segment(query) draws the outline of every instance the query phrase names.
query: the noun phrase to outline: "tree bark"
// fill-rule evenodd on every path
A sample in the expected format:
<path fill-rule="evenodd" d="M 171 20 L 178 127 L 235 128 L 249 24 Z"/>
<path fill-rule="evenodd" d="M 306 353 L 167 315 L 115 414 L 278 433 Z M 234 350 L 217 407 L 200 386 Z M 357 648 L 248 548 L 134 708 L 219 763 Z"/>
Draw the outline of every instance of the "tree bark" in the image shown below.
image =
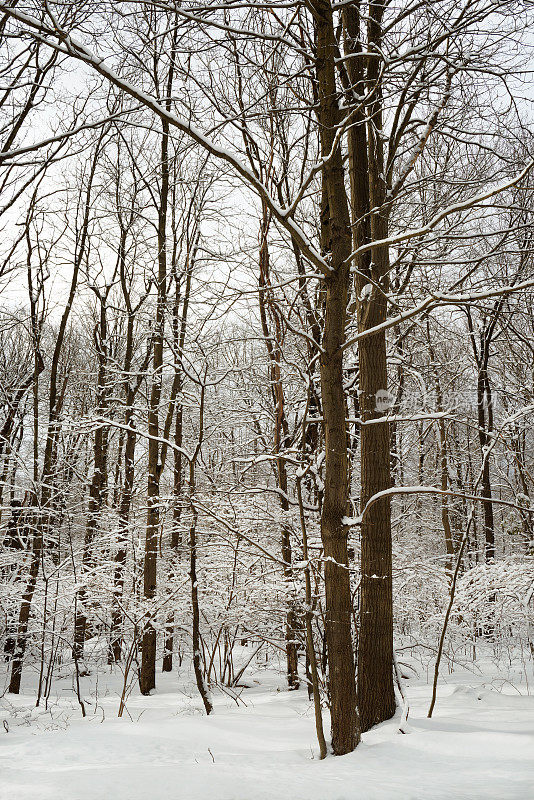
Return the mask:
<path fill-rule="evenodd" d="M 87 625 L 87 614 L 86 609 L 87 595 L 84 584 L 84 575 L 94 562 L 91 549 L 98 530 L 107 484 L 107 466 L 108 432 L 107 427 L 100 422 L 95 430 L 93 450 L 93 474 L 89 491 L 89 504 L 80 576 L 81 586 L 77 593 L 75 606 L 74 639 L 72 654 L 75 661 L 83 659 Z M 105 415 L 109 390 L 107 383 L 108 340 L 107 310 L 106 305 L 108 290 L 102 294 L 98 293 L 100 306 L 99 322 L 95 330 L 95 340 L 98 358 L 97 399 L 96 413 L 99 417 Z"/>
<path fill-rule="evenodd" d="M 187 328 L 187 322 L 193 272 L 199 240 L 198 219 L 197 226 L 186 258 L 185 281 L 183 300 L 180 313 L 180 279 L 176 270 L 176 263 L 173 264 L 175 284 L 175 299 L 173 313 L 173 341 L 175 362 L 174 367 L 175 372 L 171 400 L 174 405 L 175 425 L 174 430 L 173 471 L 173 495 L 174 499 L 173 516 L 173 522 L 171 534 L 171 547 L 176 559 L 180 558 L 183 550 L 183 543 L 181 528 L 181 517 L 183 496 L 182 454 L 181 450 L 183 443 L 183 406 L 181 394 L 183 386 L 183 357 Z M 174 641 L 174 612 L 170 613 L 166 627 L 165 636 L 165 649 L 162 668 L 163 672 L 172 672 Z"/>
<path fill-rule="evenodd" d="M 325 316 L 320 363 L 321 390 L 325 437 L 324 493 L 321 518 L 321 532 L 325 562 L 326 620 L 333 753 L 339 755 L 351 752 L 357 746 L 360 736 L 356 699 L 355 671 L 351 627 L 351 596 L 348 563 L 348 528 L 344 522 L 349 502 L 347 443 L 342 347 L 345 340 L 346 310 L 350 275 L 351 229 L 340 146 L 333 141 L 341 120 L 335 76 L 335 58 L 336 44 L 331 3 L 322 1 L 314 3 L 317 47 L 316 69 L 319 97 L 318 114 L 322 155 L 328 158 L 322 169 L 323 192 L 322 227 L 323 252 L 330 253 L 330 273 L 325 279 Z"/>
<path fill-rule="evenodd" d="M 166 230 L 169 187 L 169 169 L 168 160 L 169 126 L 164 120 L 161 144 L 161 168 L 162 180 L 158 218 L 158 262 L 156 315 L 153 340 L 152 383 L 149 402 L 148 421 L 148 476 L 147 499 L 148 504 L 146 530 L 144 568 L 144 597 L 150 602 L 156 597 L 157 569 L 157 553 L 160 518 L 160 470 L 159 417 L 162 388 L 162 377 L 167 270 L 166 247 Z M 156 631 L 149 613 L 142 639 L 142 657 L 139 680 L 141 694 L 148 695 L 156 686 Z"/>
<path fill-rule="evenodd" d="M 279 312 L 274 306 L 270 281 L 269 247 L 267 239 L 270 221 L 270 215 L 264 203 L 260 234 L 259 271 L 259 288 L 258 295 L 261 325 L 269 361 L 269 376 L 274 415 L 273 452 L 276 457 L 276 477 L 280 495 L 280 505 L 284 515 L 289 512 L 288 481 L 286 466 L 282 451 L 284 435 L 288 428 L 285 413 L 285 399 L 281 372 L 282 346 L 282 332 Z M 291 585 L 293 580 L 291 532 L 287 524 L 281 523 L 281 546 L 285 586 L 289 597 L 285 625 L 286 657 L 288 689 L 293 690 L 299 689 L 297 632 L 298 628 L 298 619 Z M 270 328 L 269 317 L 273 320 L 274 332 Z"/>
<path fill-rule="evenodd" d="M 372 505 L 361 521 L 361 590 L 360 627 L 358 643 L 358 705 L 362 732 L 394 715 L 395 709 L 393 669 L 392 547 L 390 501 L 385 497 Z M 366 127 L 362 120 L 355 126 L 351 143 L 351 169 L 354 220 L 363 220 L 355 229 L 356 245 L 364 244 L 366 237 L 377 241 L 387 237 L 388 226 L 382 128 L 382 103 L 378 59 L 370 59 L 367 74 L 367 85 L 375 88 L 374 99 L 370 105 Z M 380 396 L 387 398 L 387 374 L 386 337 L 383 331 L 359 340 L 360 417 L 362 421 L 360 439 L 361 488 L 361 508 L 373 495 L 391 487 L 389 423 L 365 424 L 374 418 L 384 416 L 385 410 L 380 405 Z M 387 314 L 387 300 L 389 259 L 387 247 L 375 247 L 370 250 L 370 260 L 363 258 L 358 261 L 356 283 L 358 330 L 363 332 L 385 321 Z M 371 46 L 380 49 L 383 2 L 369 5 L 368 39 Z M 359 21 L 353 9 L 347 25 L 353 43 L 358 40 Z M 368 176 L 368 192 L 366 196 L 366 172 Z M 367 229 L 365 219 L 371 223 Z"/>

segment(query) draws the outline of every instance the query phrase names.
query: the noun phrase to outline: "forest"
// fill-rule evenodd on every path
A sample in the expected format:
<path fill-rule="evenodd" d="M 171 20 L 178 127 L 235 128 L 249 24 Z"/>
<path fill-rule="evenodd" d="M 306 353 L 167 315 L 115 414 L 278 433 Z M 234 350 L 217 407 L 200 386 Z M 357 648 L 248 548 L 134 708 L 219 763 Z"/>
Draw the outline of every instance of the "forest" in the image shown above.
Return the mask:
<path fill-rule="evenodd" d="M 527 0 L 0 0 L 0 784 L 0 799 L 143 800 L 527 800 L 534 795 L 534 5 Z"/>

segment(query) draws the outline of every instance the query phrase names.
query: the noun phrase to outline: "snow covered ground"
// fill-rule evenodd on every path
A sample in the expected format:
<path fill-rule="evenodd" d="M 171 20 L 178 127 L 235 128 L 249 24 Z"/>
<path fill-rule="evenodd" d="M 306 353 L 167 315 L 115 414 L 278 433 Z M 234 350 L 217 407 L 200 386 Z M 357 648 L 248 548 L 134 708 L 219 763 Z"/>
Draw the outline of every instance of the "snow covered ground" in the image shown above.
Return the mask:
<path fill-rule="evenodd" d="M 257 671 L 249 680 L 254 687 L 243 690 L 238 705 L 223 694 L 215 694 L 215 714 L 205 717 L 191 687 L 183 693 L 177 673 L 158 676 L 159 690 L 149 698 L 131 693 L 126 716 L 117 720 L 119 675 L 94 675 L 82 682 L 86 698 L 97 688 L 86 719 L 82 719 L 68 679 L 56 683 L 50 712 L 34 708 L 34 687 L 27 686 L 20 697 L 5 695 L 0 701 L 0 800 L 43 800 L 60 797 L 70 800 L 301 800 L 436 800 L 443 798 L 450 800 L 531 800 L 534 796 L 534 696 L 528 696 L 526 686 L 516 686 L 467 673 L 451 676 L 441 685 L 434 719 L 426 719 L 430 692 L 428 684 L 409 682 L 410 734 L 398 733 L 398 718 L 368 732 L 354 754 L 319 762 L 311 705 L 304 690 L 290 693 L 282 689 L 281 678 L 272 671 Z"/>

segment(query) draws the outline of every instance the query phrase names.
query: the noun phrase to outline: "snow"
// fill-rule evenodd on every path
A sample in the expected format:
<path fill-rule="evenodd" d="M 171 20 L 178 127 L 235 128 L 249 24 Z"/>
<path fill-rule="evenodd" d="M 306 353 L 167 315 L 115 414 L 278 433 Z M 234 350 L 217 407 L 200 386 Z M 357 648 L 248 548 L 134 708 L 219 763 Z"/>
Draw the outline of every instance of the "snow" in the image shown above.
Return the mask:
<path fill-rule="evenodd" d="M 5 695 L 0 702 L 0 723 L 6 720 L 0 741 L 1 799 L 12 800 L 45 800 L 59 796 L 74 800 L 164 800 L 375 800 L 452 800 L 527 800 L 534 796 L 534 700 L 525 687 L 486 682 L 470 673 L 446 677 L 452 682 L 440 686 L 435 714 L 430 721 L 426 716 L 431 688 L 426 683 L 409 681 L 410 733 L 404 736 L 397 731 L 402 714 L 365 734 L 355 753 L 319 761 L 314 731 L 313 710 L 305 691 L 285 692 L 280 675 L 269 669 L 254 673 L 236 705 L 227 694 L 215 695 L 215 713 L 208 718 L 203 714 L 201 701 L 176 673 L 158 675 L 159 690 L 149 698 L 132 693 L 127 704 L 130 717 L 117 718 L 119 673 L 83 679 L 87 698 L 98 677 L 98 697 L 82 720 L 68 679 L 55 685 L 56 700 L 49 713 L 33 709 L 33 687 L 27 686 L 22 696 Z"/>

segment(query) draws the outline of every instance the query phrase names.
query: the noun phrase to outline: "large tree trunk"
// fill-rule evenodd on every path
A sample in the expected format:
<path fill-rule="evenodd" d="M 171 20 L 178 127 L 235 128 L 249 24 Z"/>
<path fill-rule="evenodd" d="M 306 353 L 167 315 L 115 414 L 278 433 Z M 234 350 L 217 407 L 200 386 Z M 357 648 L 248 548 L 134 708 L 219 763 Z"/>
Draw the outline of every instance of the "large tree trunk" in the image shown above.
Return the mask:
<path fill-rule="evenodd" d="M 358 658 L 358 705 L 362 732 L 391 717 L 395 710 L 393 671 L 392 553 L 390 503 L 388 498 L 383 498 L 373 504 L 363 517 L 361 531 L 361 604 Z M 382 131 L 382 106 L 377 59 L 371 59 L 367 76 L 369 85 L 377 86 L 369 112 L 371 120 L 365 127 L 362 117 L 356 118 L 349 139 L 352 206 L 356 247 L 387 236 L 388 222 L 387 218 Z M 360 435 L 361 493 L 361 508 L 373 495 L 390 487 L 390 435 L 388 423 L 365 424 L 385 413 L 380 404 L 381 395 L 387 397 L 386 337 L 384 331 L 362 338 L 358 344 L 361 431 Z M 389 257 L 387 247 L 375 247 L 357 259 L 356 288 L 359 332 L 363 333 L 386 320 Z M 369 7 L 368 38 L 379 49 L 383 6 L 379 3 Z M 359 37 L 359 10 L 352 6 L 344 16 L 349 47 L 356 50 Z M 351 83 L 358 88 L 362 86 L 362 75 L 358 73 L 357 59 L 349 59 Z"/>
<path fill-rule="evenodd" d="M 351 752 L 359 742 L 359 726 L 356 699 L 355 671 L 351 627 L 352 607 L 348 563 L 348 528 L 344 522 L 349 502 L 347 439 L 342 347 L 345 340 L 346 308 L 350 276 L 351 230 L 340 146 L 333 147 L 340 116 L 335 77 L 335 58 L 336 46 L 331 3 L 322 1 L 314 3 L 317 47 L 316 68 L 319 96 L 318 111 L 322 156 L 330 155 L 323 168 L 322 241 L 324 252 L 330 252 L 331 273 L 326 277 L 325 317 L 320 364 L 321 388 L 325 438 L 324 493 L 321 518 L 321 532 L 325 562 L 326 626 L 333 753 L 339 755 Z"/>

